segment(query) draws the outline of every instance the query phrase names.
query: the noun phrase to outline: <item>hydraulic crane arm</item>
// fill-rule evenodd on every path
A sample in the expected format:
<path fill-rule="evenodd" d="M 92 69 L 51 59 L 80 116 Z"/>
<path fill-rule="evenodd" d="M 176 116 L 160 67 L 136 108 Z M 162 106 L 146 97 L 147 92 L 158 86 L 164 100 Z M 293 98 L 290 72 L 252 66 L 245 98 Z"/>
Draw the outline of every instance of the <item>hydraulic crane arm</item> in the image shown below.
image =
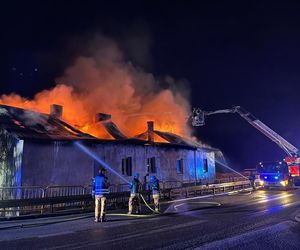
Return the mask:
<path fill-rule="evenodd" d="M 237 113 L 243 118 L 251 125 L 262 133 L 275 143 L 281 148 L 290 156 L 296 156 L 299 154 L 299 150 L 294 146 L 274 131 L 251 114 L 239 106 L 236 106 L 231 109 L 226 109 L 214 111 L 203 111 L 199 109 L 193 109 L 192 124 L 194 126 L 203 126 L 205 123 L 205 117 L 208 116 L 216 114 L 227 113 Z"/>

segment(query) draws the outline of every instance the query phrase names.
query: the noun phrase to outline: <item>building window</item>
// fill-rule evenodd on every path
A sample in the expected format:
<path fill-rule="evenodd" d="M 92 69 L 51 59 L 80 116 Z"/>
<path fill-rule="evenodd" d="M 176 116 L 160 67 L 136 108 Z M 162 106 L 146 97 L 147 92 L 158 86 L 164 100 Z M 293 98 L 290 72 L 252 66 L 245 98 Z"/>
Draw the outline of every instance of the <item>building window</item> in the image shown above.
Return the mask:
<path fill-rule="evenodd" d="M 177 170 L 177 174 L 183 174 L 183 159 L 179 159 L 178 161 L 177 159 L 177 165 L 176 166 Z"/>
<path fill-rule="evenodd" d="M 131 176 L 132 176 L 132 157 L 126 157 L 128 158 L 123 158 L 122 161 L 122 175 Z"/>
<path fill-rule="evenodd" d="M 152 158 L 147 158 L 147 169 L 148 173 L 157 173 L 156 162 L 156 161 L 155 157 L 150 157 Z"/>
<path fill-rule="evenodd" d="M 203 169 L 205 173 L 208 172 L 208 160 L 207 159 L 203 159 Z"/>

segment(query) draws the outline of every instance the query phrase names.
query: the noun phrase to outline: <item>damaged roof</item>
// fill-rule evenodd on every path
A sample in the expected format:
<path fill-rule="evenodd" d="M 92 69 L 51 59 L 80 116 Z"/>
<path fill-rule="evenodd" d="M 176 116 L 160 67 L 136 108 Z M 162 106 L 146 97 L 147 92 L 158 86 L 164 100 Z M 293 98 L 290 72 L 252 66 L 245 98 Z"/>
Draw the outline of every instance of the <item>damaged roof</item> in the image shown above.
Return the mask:
<path fill-rule="evenodd" d="M 176 147 L 180 147 L 193 149 L 200 148 L 207 151 L 219 151 L 219 149 L 213 148 L 187 138 L 185 138 L 176 134 L 168 132 L 164 132 L 156 130 L 153 130 L 153 136 L 154 141 L 148 141 L 150 131 L 146 131 L 131 138 L 126 137 L 113 122 L 109 122 L 104 122 L 102 123 L 107 132 L 118 141 L 125 143 L 138 144 L 151 145 L 155 145 Z M 166 142 L 156 142 L 154 139 L 158 137 Z"/>
<path fill-rule="evenodd" d="M 106 139 L 100 139 L 78 130 L 65 122 L 50 115 L 20 108 L 0 104 L 0 127 L 15 135 L 20 139 L 33 139 L 56 140 L 81 140 L 92 141 L 96 143 L 117 143 L 128 144 L 157 146 L 193 149 L 200 148 L 204 150 L 214 151 L 218 151 L 218 149 L 211 148 L 172 133 L 153 130 L 154 135 L 163 139 L 167 142 L 157 142 L 148 140 L 148 136 L 149 130 L 135 137 L 131 138 L 126 137 L 112 121 L 102 123 L 106 129 L 116 140 Z"/>
<path fill-rule="evenodd" d="M 4 105 L 0 105 L 0 127 L 16 135 L 18 138 L 23 139 L 29 138 L 32 139 L 39 139 L 62 140 L 87 140 L 96 139 L 96 138 L 88 134 L 83 133 L 63 121 L 53 117 L 51 115 L 23 109 Z"/>
<path fill-rule="evenodd" d="M 154 138 L 155 138 L 159 137 L 161 141 L 162 138 L 165 142 L 173 144 L 177 144 L 185 146 L 193 147 L 197 147 L 198 146 L 191 142 L 190 142 L 182 137 L 173 133 L 158 131 L 159 130 L 154 130 L 153 132 Z M 148 140 L 148 135 L 149 131 L 147 131 L 135 136 L 134 139 L 143 140 L 145 141 Z"/>
<path fill-rule="evenodd" d="M 155 135 L 156 134 L 167 141 L 172 144 L 182 145 L 187 147 L 200 148 L 204 150 L 211 151 L 218 151 L 220 150 L 209 146 L 204 145 L 196 141 L 192 141 L 191 139 L 185 138 L 176 134 L 168 132 L 164 132 L 156 130 L 154 130 Z"/>
<path fill-rule="evenodd" d="M 102 123 L 108 133 L 114 138 L 118 140 L 122 140 L 127 139 L 129 138 L 125 136 L 119 129 L 116 124 L 111 121 L 107 122 L 104 122 Z"/>
<path fill-rule="evenodd" d="M 154 133 L 156 134 L 167 141 L 171 143 L 178 144 L 188 145 L 193 146 L 197 146 L 191 143 L 193 142 L 189 142 L 182 137 L 173 133 L 167 132 L 163 132 L 155 130 Z"/>

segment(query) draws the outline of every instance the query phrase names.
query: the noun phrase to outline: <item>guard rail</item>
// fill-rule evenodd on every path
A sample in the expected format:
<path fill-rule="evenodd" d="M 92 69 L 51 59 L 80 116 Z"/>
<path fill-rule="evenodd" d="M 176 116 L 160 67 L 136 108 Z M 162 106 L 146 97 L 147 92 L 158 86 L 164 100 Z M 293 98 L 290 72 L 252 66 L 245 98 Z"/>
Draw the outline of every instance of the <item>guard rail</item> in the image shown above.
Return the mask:
<path fill-rule="evenodd" d="M 72 208 L 74 209 L 89 210 L 93 207 L 93 200 L 90 194 L 91 187 L 75 186 L 50 186 L 45 188 L 37 187 L 3 188 L 0 189 L 2 196 L 0 200 L 0 216 L 13 216 L 31 213 L 51 213 L 61 211 Z M 183 187 L 183 183 L 162 182 L 161 195 L 163 199 L 171 199 L 177 197 L 186 197 L 205 194 L 213 194 L 250 187 L 250 181 L 238 181 L 240 182 L 235 182 L 216 184 L 212 184 Z M 123 192 L 123 187 L 114 187 L 114 191 L 109 194 L 107 200 L 109 207 L 123 207 L 127 205 L 129 196 L 129 191 L 124 191 Z M 150 201 L 150 195 L 147 190 L 142 192 Z M 10 190 L 3 197 L 3 190 Z M 17 194 L 13 200 L 11 196 Z M 122 191 L 116 192 L 121 189 Z"/>

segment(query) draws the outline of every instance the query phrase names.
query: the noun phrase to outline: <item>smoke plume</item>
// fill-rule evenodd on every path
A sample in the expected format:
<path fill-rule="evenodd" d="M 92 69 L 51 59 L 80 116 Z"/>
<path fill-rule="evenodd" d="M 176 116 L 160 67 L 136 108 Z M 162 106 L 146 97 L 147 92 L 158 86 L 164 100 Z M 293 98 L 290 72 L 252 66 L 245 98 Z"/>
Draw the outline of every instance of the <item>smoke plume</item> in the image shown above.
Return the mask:
<path fill-rule="evenodd" d="M 0 96 L 0 103 L 46 113 L 49 113 L 50 104 L 59 104 L 63 106 L 63 120 L 83 131 L 91 134 L 100 138 L 110 138 L 108 134 L 104 131 L 101 125 L 95 123 L 95 114 L 100 112 L 112 114 L 112 119 L 119 127 L 124 134 L 131 136 L 144 132 L 146 129 L 146 120 L 153 120 L 155 123 L 155 129 L 163 131 L 172 132 L 185 136 L 190 136 L 190 132 L 186 125 L 186 121 L 190 110 L 186 88 L 187 90 L 186 82 L 181 83 L 169 76 L 158 78 L 161 80 L 156 80 L 154 76 L 128 61 L 124 60 L 124 55 L 115 41 L 104 37 L 98 37 L 96 40 L 96 46 L 93 47 L 89 56 L 80 56 L 75 59 L 72 64 L 67 67 L 63 75 L 59 77 L 55 80 L 56 84 L 54 88 L 42 91 L 36 94 L 31 101 L 16 94 L 4 95 Z"/>

